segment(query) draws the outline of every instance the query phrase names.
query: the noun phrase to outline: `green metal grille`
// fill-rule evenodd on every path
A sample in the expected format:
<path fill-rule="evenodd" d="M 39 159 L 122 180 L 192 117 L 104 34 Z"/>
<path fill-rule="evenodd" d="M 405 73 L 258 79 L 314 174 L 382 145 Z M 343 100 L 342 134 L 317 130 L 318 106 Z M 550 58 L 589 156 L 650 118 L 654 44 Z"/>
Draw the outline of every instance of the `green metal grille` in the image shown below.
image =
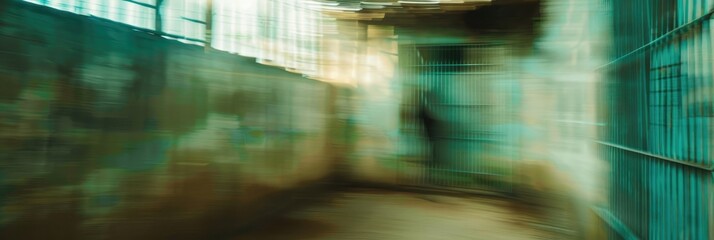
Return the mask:
<path fill-rule="evenodd" d="M 712 170 L 714 156 L 711 151 L 713 142 L 712 101 L 714 81 L 711 70 L 713 65 L 712 30 L 710 23 L 714 1 L 702 0 L 683 0 L 679 1 L 610 1 L 614 19 L 614 60 L 597 70 L 604 76 L 601 115 L 607 124 L 600 133 L 601 154 L 610 164 L 609 205 L 606 209 L 622 226 L 614 226 L 610 238 L 673 239 L 714 239 L 714 215 L 712 211 L 714 200 Z"/>
<path fill-rule="evenodd" d="M 401 107 L 403 112 L 411 113 L 402 116 L 401 127 L 403 147 L 419 148 L 417 156 L 403 156 L 400 166 L 400 182 L 409 185 L 446 187 L 508 192 L 512 192 L 513 164 L 517 152 L 512 148 L 517 140 L 517 131 L 512 130 L 516 120 L 512 101 L 515 85 L 508 71 L 508 63 L 509 49 L 507 45 L 489 43 L 440 46 L 436 45 L 404 45 L 400 47 L 400 58 L 401 78 L 404 88 L 404 99 Z M 423 125 L 417 116 L 420 106 L 424 106 L 434 117 L 439 130 L 433 139 L 434 150 L 429 148 L 426 144 L 415 146 L 405 142 L 421 142 L 413 139 L 424 139 Z M 438 153 L 435 157 L 439 165 L 424 163 L 435 149 Z"/>

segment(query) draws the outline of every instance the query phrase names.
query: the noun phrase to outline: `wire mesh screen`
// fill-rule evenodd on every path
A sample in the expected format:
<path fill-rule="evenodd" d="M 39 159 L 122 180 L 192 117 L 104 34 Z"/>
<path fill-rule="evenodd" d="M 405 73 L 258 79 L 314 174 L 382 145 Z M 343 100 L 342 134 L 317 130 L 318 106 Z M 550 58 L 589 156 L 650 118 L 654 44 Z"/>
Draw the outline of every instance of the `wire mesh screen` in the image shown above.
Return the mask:
<path fill-rule="evenodd" d="M 509 126 L 514 126 L 515 119 L 512 97 L 514 85 L 507 70 L 509 49 L 506 44 L 483 44 L 453 45 L 448 46 L 428 45 L 405 45 L 400 47 L 400 64 L 404 89 L 402 105 L 401 135 L 404 148 L 411 148 L 411 155 L 401 166 L 400 181 L 405 184 L 474 189 L 507 192 L 511 192 L 513 161 L 517 155 L 514 147 L 517 137 Z"/>
<path fill-rule="evenodd" d="M 610 162 L 609 211 L 621 226 L 613 226 L 612 238 L 673 239 L 710 239 L 714 237 L 713 191 L 712 168 L 714 164 L 713 145 L 712 98 L 714 94 L 712 69 L 714 53 L 712 39 L 714 33 L 710 22 L 714 1 L 702 0 L 683 0 L 679 1 L 610 1 L 614 19 L 614 60 L 599 69 L 604 78 L 602 116 L 607 124 L 600 134 L 603 158 Z"/>

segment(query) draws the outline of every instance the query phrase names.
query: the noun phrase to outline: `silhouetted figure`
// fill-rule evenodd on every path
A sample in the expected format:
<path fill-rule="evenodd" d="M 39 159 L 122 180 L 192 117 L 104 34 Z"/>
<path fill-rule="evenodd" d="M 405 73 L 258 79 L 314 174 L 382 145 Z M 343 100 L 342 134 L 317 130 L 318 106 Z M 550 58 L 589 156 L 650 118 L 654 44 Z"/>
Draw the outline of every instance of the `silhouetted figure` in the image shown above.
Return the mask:
<path fill-rule="evenodd" d="M 438 141 L 439 133 L 438 121 L 435 117 L 433 111 L 430 110 L 430 105 L 434 99 L 431 93 L 427 93 L 426 97 L 419 104 L 417 116 L 423 127 L 423 129 L 426 139 L 427 147 L 430 153 L 427 162 L 427 166 L 432 167 L 437 167 L 440 165 L 441 161 L 439 154 L 439 150 L 437 142 Z"/>

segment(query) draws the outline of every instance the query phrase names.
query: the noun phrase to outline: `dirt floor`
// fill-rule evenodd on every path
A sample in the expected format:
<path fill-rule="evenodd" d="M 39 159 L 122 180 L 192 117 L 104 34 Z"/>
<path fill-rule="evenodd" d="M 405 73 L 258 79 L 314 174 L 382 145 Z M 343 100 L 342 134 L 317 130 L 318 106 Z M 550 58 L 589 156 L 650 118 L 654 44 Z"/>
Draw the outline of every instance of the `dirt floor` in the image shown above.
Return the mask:
<path fill-rule="evenodd" d="M 549 226 L 547 218 L 527 206 L 507 199 L 492 197 L 456 196 L 360 189 L 337 193 L 328 200 L 313 199 L 313 203 L 266 222 L 258 227 L 237 236 L 232 239 L 407 239 L 411 240 L 428 239 L 572 239 L 576 238 L 567 230 Z"/>

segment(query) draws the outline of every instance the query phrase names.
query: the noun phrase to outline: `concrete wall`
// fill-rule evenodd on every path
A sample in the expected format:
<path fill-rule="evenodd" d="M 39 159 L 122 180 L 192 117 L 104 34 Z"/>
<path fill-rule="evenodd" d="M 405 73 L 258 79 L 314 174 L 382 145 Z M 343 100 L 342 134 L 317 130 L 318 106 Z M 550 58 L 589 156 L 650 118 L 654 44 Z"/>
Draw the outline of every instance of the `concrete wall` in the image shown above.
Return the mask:
<path fill-rule="evenodd" d="M 116 23 L 84 16 L 79 16 L 25 3 L 9 2 L 0 7 L 0 158 L 0 227 L 0 238 L 75 239 L 115 238 L 120 239 L 150 238 L 191 239 L 214 238 L 240 224 L 261 213 L 258 209 L 269 208 L 271 196 L 327 177 L 332 163 L 326 140 L 330 115 L 330 86 L 273 68 L 256 64 L 254 60 L 165 39 Z"/>

